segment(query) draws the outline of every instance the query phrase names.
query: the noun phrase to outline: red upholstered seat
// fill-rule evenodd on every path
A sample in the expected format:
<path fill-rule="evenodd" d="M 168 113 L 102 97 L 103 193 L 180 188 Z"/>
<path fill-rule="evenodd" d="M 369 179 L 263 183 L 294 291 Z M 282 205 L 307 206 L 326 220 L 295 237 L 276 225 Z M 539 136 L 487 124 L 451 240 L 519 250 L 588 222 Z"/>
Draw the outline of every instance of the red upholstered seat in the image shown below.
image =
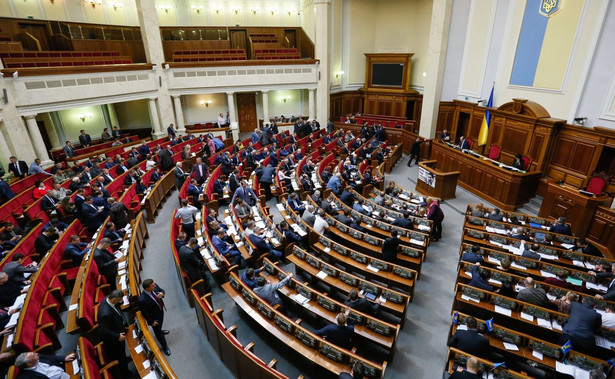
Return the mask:
<path fill-rule="evenodd" d="M 466 138 L 466 140 L 468 143 L 468 147 L 471 151 L 473 144 L 473 140 L 470 138 Z"/>
<path fill-rule="evenodd" d="M 599 176 L 593 176 L 589 181 L 586 191 L 593 193 L 595 195 L 602 195 L 605 188 L 607 184 L 607 182 L 603 177 Z"/>
<path fill-rule="evenodd" d="M 500 155 L 501 149 L 502 148 L 498 145 L 492 145 L 489 150 L 488 156 L 489 158 L 494 160 L 498 160 Z"/>
<path fill-rule="evenodd" d="M 531 163 L 531 159 L 530 158 L 526 156 L 522 156 L 521 159 L 521 160 L 523 164 L 523 170 L 527 171 L 529 168 Z"/>

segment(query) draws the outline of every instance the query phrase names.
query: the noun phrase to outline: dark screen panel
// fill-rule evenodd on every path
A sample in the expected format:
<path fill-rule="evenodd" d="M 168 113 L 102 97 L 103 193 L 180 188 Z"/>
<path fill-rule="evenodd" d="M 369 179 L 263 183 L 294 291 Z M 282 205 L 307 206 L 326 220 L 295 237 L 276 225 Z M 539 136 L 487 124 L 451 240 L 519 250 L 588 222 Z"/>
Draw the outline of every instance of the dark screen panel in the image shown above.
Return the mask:
<path fill-rule="evenodd" d="M 403 63 L 374 63 L 372 66 L 372 86 L 384 86 L 401 87 L 403 82 L 403 75 L 404 67 Z"/>

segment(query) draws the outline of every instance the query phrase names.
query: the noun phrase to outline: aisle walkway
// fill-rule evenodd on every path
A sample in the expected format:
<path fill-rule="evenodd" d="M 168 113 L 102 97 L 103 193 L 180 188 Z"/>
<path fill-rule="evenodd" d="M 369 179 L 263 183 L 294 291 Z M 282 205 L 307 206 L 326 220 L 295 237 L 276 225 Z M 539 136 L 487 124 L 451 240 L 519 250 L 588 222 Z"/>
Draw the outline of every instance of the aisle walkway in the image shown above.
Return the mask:
<path fill-rule="evenodd" d="M 403 376 L 414 378 L 436 378 L 441 376 L 446 354 L 446 339 L 450 326 L 450 316 L 463 219 L 463 215 L 458 211 L 464 211 L 468 203 L 482 202 L 479 198 L 458 187 L 456 200 L 446 201 L 442 207 L 445 214 L 442 240 L 431 244 L 427 252 L 427 259 L 423 265 L 421 278 L 416 284 L 414 300 L 410 305 L 407 315 L 408 319 L 399 336 L 394 362 L 390 363 L 386 372 L 388 379 Z M 171 331 L 167 339 L 173 355 L 167 359 L 180 378 L 224 378 L 232 376 L 215 354 L 198 325 L 194 310 L 188 306 L 179 284 L 170 250 L 169 229 L 172 212 L 177 206 L 177 192 L 173 192 L 156 219 L 156 223 L 148 225 L 150 237 L 144 252 L 142 279 L 151 277 L 167 291 L 165 327 Z M 308 378 L 312 372 L 308 364 L 287 351 L 275 340 L 271 340 L 268 333 L 252 322 L 250 318 L 237 311 L 233 301 L 217 287 L 213 295 L 214 308 L 223 308 L 226 326 L 237 325 L 239 338 L 244 345 L 250 342 L 256 342 L 255 353 L 267 362 L 273 358 L 278 359 L 278 370 L 292 378 L 296 378 L 301 372 Z M 407 158 L 402 158 L 386 180 L 392 180 L 411 191 L 415 190 L 416 167 L 406 168 Z M 276 201 L 272 200 L 269 204 L 274 211 Z M 275 221 L 282 221 L 276 211 Z"/>

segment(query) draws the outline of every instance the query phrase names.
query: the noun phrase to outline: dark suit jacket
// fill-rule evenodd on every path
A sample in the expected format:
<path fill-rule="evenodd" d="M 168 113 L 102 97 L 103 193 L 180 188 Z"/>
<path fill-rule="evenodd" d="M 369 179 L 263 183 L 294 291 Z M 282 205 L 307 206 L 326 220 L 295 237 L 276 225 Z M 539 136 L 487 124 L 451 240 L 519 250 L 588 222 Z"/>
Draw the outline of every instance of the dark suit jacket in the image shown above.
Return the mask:
<path fill-rule="evenodd" d="M 26 173 L 28 173 L 29 169 L 25 161 L 17 161 L 17 164 L 11 163 L 10 162 L 8 168 L 10 172 L 11 172 L 17 177 L 24 178 Z M 17 165 L 19 165 L 19 170 L 21 171 L 21 175 L 18 175 L 17 169 Z"/>
<path fill-rule="evenodd" d="M 601 327 L 602 321 L 602 316 L 594 310 L 583 304 L 576 302 L 572 302 L 570 305 L 570 316 L 563 329 L 563 333 L 568 335 L 578 342 L 592 346 L 595 344 L 595 339 L 594 334 Z M 573 340 L 573 349 L 575 343 Z"/>
<path fill-rule="evenodd" d="M 208 176 L 208 169 L 206 164 L 201 162 L 200 166 L 202 166 L 202 176 L 199 168 L 199 164 L 195 164 L 192 169 L 192 172 L 196 173 L 194 177 L 200 184 L 204 182 Z"/>
<path fill-rule="evenodd" d="M 457 348 L 469 354 L 481 357 L 485 357 L 489 354 L 490 348 L 490 344 L 488 339 L 480 334 L 475 330 L 457 330 L 448 342 L 448 346 Z"/>
<path fill-rule="evenodd" d="M 39 353 L 39 362 L 45 363 L 50 365 L 57 366 L 64 369 L 64 362 L 65 356 L 41 355 Z M 19 379 L 43 379 L 48 377 L 33 370 L 28 370 L 20 369 L 18 374 L 16 378 Z"/>
<path fill-rule="evenodd" d="M 250 241 L 255 245 L 258 251 L 258 254 L 261 255 L 267 253 L 271 250 L 271 245 L 267 243 L 264 239 L 252 233 L 249 237 Z"/>
<path fill-rule="evenodd" d="M 159 161 L 161 166 L 161 170 L 164 171 L 168 171 L 173 168 L 174 164 L 175 164 L 172 157 L 171 153 L 166 149 L 161 149 L 159 153 Z"/>
<path fill-rule="evenodd" d="M 382 247 L 383 259 L 389 262 L 393 262 L 396 260 L 398 247 L 400 243 L 400 239 L 392 237 L 387 237 L 383 243 Z"/>
<path fill-rule="evenodd" d="M 97 317 L 98 321 L 98 331 L 100 339 L 106 344 L 108 343 L 115 344 L 121 344 L 118 340 L 120 333 L 123 333 L 128 325 L 124 317 L 116 312 L 117 309 L 120 313 L 121 311 L 119 305 L 114 310 L 105 298 L 99 305 Z"/>
<path fill-rule="evenodd" d="M 79 138 L 80 143 L 82 146 L 91 145 L 92 143 L 91 137 L 87 134 L 83 134 L 85 135 L 80 135 Z"/>
<path fill-rule="evenodd" d="M 194 252 L 188 245 L 180 246 L 178 253 L 181 267 L 189 278 L 192 284 L 201 279 L 201 263 L 196 256 Z"/>
<path fill-rule="evenodd" d="M 46 210 L 54 210 L 56 209 L 57 201 L 56 203 L 52 202 L 55 201 L 46 196 L 43 196 L 41 199 L 41 209 Z"/>
<path fill-rule="evenodd" d="M 36 239 L 35 242 L 35 249 L 38 254 L 43 255 L 52 248 L 54 244 L 53 235 L 49 237 L 44 235 L 42 232 Z"/>
<path fill-rule="evenodd" d="M 608 285 L 608 289 L 606 293 L 603 296 L 605 300 L 609 300 L 611 301 L 615 299 L 615 283 L 613 283 L 613 274 L 609 272 L 610 273 L 597 273 L 596 277 L 599 279 L 608 278 L 610 281 Z"/>
<path fill-rule="evenodd" d="M 400 217 L 400 218 L 395 219 L 391 225 L 399 226 L 399 227 L 412 230 L 414 227 L 413 221 L 404 217 Z"/>
<path fill-rule="evenodd" d="M 328 341 L 335 345 L 349 350 L 352 346 L 351 339 L 354 333 L 354 326 L 352 325 L 342 326 L 334 324 L 330 324 L 319 330 L 314 333 L 321 337 L 326 337 L 327 341 Z"/>
<path fill-rule="evenodd" d="M 115 283 L 118 269 L 118 265 L 115 261 L 115 256 L 107 251 L 102 251 L 96 247 L 93 257 L 95 262 L 101 275 L 105 276 L 107 283 L 111 284 L 112 289 L 115 286 L 111 283 Z"/>
<path fill-rule="evenodd" d="M 240 187 L 240 183 L 236 175 L 232 174 L 229 177 L 229 184 L 230 192 L 234 194 L 236 190 L 236 189 Z"/>
<path fill-rule="evenodd" d="M 85 250 L 83 250 L 78 246 L 77 246 L 70 243 L 66 245 L 64 252 L 64 257 L 72 260 L 75 266 L 79 266 L 80 265 L 84 255 L 85 255 Z"/>
<path fill-rule="evenodd" d="M 164 316 L 164 303 L 162 300 L 162 307 L 150 296 L 144 291 L 140 295 L 138 302 L 139 309 L 150 326 L 155 322 L 162 323 Z M 154 291 L 156 293 L 165 293 L 164 289 L 161 289 L 157 284 Z"/>
<path fill-rule="evenodd" d="M 184 182 L 186 178 L 186 174 L 183 170 L 176 167 L 174 171 L 176 185 L 178 189 L 180 189 Z"/>

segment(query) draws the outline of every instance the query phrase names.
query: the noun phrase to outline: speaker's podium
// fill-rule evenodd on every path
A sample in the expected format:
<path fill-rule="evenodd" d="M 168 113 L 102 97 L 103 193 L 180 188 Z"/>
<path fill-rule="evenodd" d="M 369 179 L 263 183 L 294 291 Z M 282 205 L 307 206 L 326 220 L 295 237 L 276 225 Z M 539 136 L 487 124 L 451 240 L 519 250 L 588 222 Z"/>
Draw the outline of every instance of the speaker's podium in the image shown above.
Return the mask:
<path fill-rule="evenodd" d="M 457 183 L 460 171 L 444 172 L 437 169 L 437 160 L 427 160 L 419 163 L 419 170 L 416 188 L 417 191 L 423 194 L 439 198 L 443 200 L 457 197 L 455 195 Z"/>

